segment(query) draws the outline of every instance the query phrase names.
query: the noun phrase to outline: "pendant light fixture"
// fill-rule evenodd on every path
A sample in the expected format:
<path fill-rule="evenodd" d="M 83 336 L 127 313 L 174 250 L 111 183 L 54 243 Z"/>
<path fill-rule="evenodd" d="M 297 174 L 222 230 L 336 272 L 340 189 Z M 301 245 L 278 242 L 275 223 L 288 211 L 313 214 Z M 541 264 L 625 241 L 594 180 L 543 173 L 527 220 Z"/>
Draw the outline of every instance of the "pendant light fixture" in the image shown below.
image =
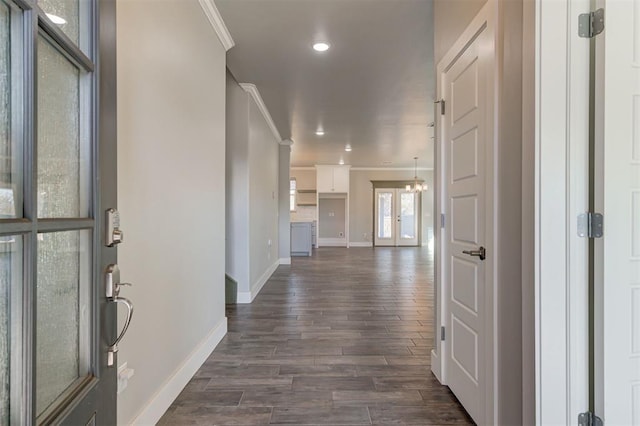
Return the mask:
<path fill-rule="evenodd" d="M 422 184 L 418 183 L 417 170 L 417 163 L 418 157 L 414 157 L 415 167 L 414 183 L 413 187 L 410 185 L 406 185 L 405 190 L 411 192 L 417 193 L 419 192 L 426 191 L 428 188 L 426 184 Z"/>

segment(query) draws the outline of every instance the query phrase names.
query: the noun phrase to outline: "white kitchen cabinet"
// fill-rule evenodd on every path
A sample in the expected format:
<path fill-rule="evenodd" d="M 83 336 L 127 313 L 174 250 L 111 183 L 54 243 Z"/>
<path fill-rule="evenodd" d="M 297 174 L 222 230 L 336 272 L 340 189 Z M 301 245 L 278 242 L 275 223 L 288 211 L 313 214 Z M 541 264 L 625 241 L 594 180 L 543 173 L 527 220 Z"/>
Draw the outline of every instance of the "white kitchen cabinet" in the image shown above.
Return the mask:
<path fill-rule="evenodd" d="M 349 178 L 350 166 L 316 165 L 317 177 L 317 192 L 320 193 L 349 193 Z"/>

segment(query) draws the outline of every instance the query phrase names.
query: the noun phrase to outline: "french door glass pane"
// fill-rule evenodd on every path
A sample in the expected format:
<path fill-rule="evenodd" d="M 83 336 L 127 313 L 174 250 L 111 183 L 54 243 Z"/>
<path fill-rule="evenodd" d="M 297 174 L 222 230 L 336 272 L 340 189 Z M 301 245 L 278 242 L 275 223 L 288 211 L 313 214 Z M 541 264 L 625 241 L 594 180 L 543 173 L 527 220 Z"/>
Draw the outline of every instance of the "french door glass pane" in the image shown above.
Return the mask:
<path fill-rule="evenodd" d="M 69 231 L 67 232 L 46 233 L 38 235 L 37 274 L 36 375 L 36 407 L 38 416 L 57 399 L 75 380 L 89 373 L 89 344 L 88 327 L 90 315 L 88 301 L 91 282 L 91 231 Z"/>
<path fill-rule="evenodd" d="M 393 224 L 392 209 L 392 205 L 393 199 L 391 193 L 378 193 L 378 238 L 392 238 L 392 228 Z"/>
<path fill-rule="evenodd" d="M 22 216 L 21 190 L 21 148 L 17 139 L 12 136 L 12 92 L 17 90 L 17 86 L 12 88 L 12 65 L 11 55 L 12 47 L 12 25 L 16 26 L 12 21 L 12 12 L 6 4 L 0 1 L 0 219 Z M 18 41 L 14 39 L 14 44 Z M 13 84 L 18 83 L 14 80 Z M 13 31 L 15 35 L 17 31 Z"/>
<path fill-rule="evenodd" d="M 10 346 L 11 342 L 10 337 L 10 304 L 11 293 L 12 288 L 16 290 L 21 289 L 23 264 L 22 263 L 22 238 L 19 236 L 0 236 L 0 424 L 5 425 L 9 425 L 10 375 Z"/>
<path fill-rule="evenodd" d="M 403 193 L 400 195 L 401 207 L 400 239 L 413 239 L 416 237 L 415 202 L 415 194 L 411 193 Z"/>
<path fill-rule="evenodd" d="M 38 218 L 58 218 L 87 217 L 88 213 L 89 169 L 90 165 L 86 138 L 81 137 L 80 120 L 80 71 L 47 41 L 40 37 L 38 43 Z"/>
<path fill-rule="evenodd" d="M 79 44 L 80 12 L 80 0 L 38 0 L 38 4 L 45 13 L 52 23 L 59 27 L 68 37 L 78 45 Z"/>

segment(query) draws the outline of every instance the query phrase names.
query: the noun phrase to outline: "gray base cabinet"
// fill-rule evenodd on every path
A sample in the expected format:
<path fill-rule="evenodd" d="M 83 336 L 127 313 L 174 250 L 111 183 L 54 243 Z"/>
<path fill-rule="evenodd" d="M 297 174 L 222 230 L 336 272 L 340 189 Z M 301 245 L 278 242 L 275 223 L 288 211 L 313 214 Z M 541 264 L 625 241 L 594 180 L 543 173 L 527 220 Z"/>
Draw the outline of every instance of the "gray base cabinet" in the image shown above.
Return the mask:
<path fill-rule="evenodd" d="M 293 222 L 291 225 L 291 256 L 311 256 L 312 254 L 313 239 L 312 226 L 312 222 Z"/>

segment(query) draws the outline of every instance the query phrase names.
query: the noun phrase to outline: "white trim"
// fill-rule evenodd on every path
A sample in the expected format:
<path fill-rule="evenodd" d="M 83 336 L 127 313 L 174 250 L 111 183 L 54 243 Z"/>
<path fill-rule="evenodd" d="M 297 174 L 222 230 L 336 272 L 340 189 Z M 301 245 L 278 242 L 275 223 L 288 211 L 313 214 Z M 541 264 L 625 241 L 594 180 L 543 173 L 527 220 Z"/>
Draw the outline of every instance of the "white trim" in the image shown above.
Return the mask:
<path fill-rule="evenodd" d="M 294 166 L 290 167 L 290 170 L 296 170 L 305 171 L 303 170 L 309 171 L 313 170 L 314 172 L 316 169 L 316 168 L 312 166 Z"/>
<path fill-rule="evenodd" d="M 318 246 L 327 247 L 348 247 L 346 238 L 318 238 Z"/>
<path fill-rule="evenodd" d="M 291 139 L 284 139 L 279 142 L 280 145 L 287 146 L 292 146 L 294 143 L 295 142 Z"/>
<path fill-rule="evenodd" d="M 149 402 L 129 424 L 134 425 L 149 425 L 156 424 L 201 366 L 208 358 L 227 333 L 227 318 L 225 317 L 218 324 L 201 342 L 194 350 L 165 382 L 150 400 Z"/>
<path fill-rule="evenodd" d="M 434 375 L 435 375 L 439 382 L 443 381 L 441 373 L 441 363 L 438 354 L 435 350 L 431 350 L 431 370 Z M 438 337 L 437 335 L 436 338 Z"/>
<path fill-rule="evenodd" d="M 262 98 L 256 85 L 249 83 L 239 83 L 240 86 L 252 97 L 263 116 L 268 125 L 279 144 L 283 141 L 277 128 Z"/>
<path fill-rule="evenodd" d="M 535 201 L 535 321 L 536 423 L 540 425 L 553 424 L 575 424 L 578 414 L 589 408 L 588 383 L 588 295 L 586 285 L 588 281 L 588 239 L 577 237 L 577 215 L 588 210 L 588 146 L 589 44 L 574 36 L 577 31 L 577 15 L 591 11 L 591 2 L 584 0 L 573 0 L 566 2 L 539 0 L 536 4 L 536 67 L 535 172 L 536 176 Z"/>
<path fill-rule="evenodd" d="M 271 265 L 257 281 L 251 287 L 251 292 L 242 292 L 238 291 L 237 298 L 237 304 L 248 304 L 252 303 L 255 298 L 259 293 L 263 287 L 276 270 L 280 264 L 280 258 L 275 263 Z"/>
<path fill-rule="evenodd" d="M 371 242 L 350 242 L 349 245 L 351 247 L 373 247 L 373 243 Z"/>
<path fill-rule="evenodd" d="M 206 16 L 226 51 L 230 50 L 231 48 L 235 46 L 235 43 L 215 4 L 214 0 L 198 0 Z"/>
<path fill-rule="evenodd" d="M 279 264 L 282 265 L 291 265 L 291 257 L 287 257 L 289 258 L 280 258 L 279 260 Z"/>

